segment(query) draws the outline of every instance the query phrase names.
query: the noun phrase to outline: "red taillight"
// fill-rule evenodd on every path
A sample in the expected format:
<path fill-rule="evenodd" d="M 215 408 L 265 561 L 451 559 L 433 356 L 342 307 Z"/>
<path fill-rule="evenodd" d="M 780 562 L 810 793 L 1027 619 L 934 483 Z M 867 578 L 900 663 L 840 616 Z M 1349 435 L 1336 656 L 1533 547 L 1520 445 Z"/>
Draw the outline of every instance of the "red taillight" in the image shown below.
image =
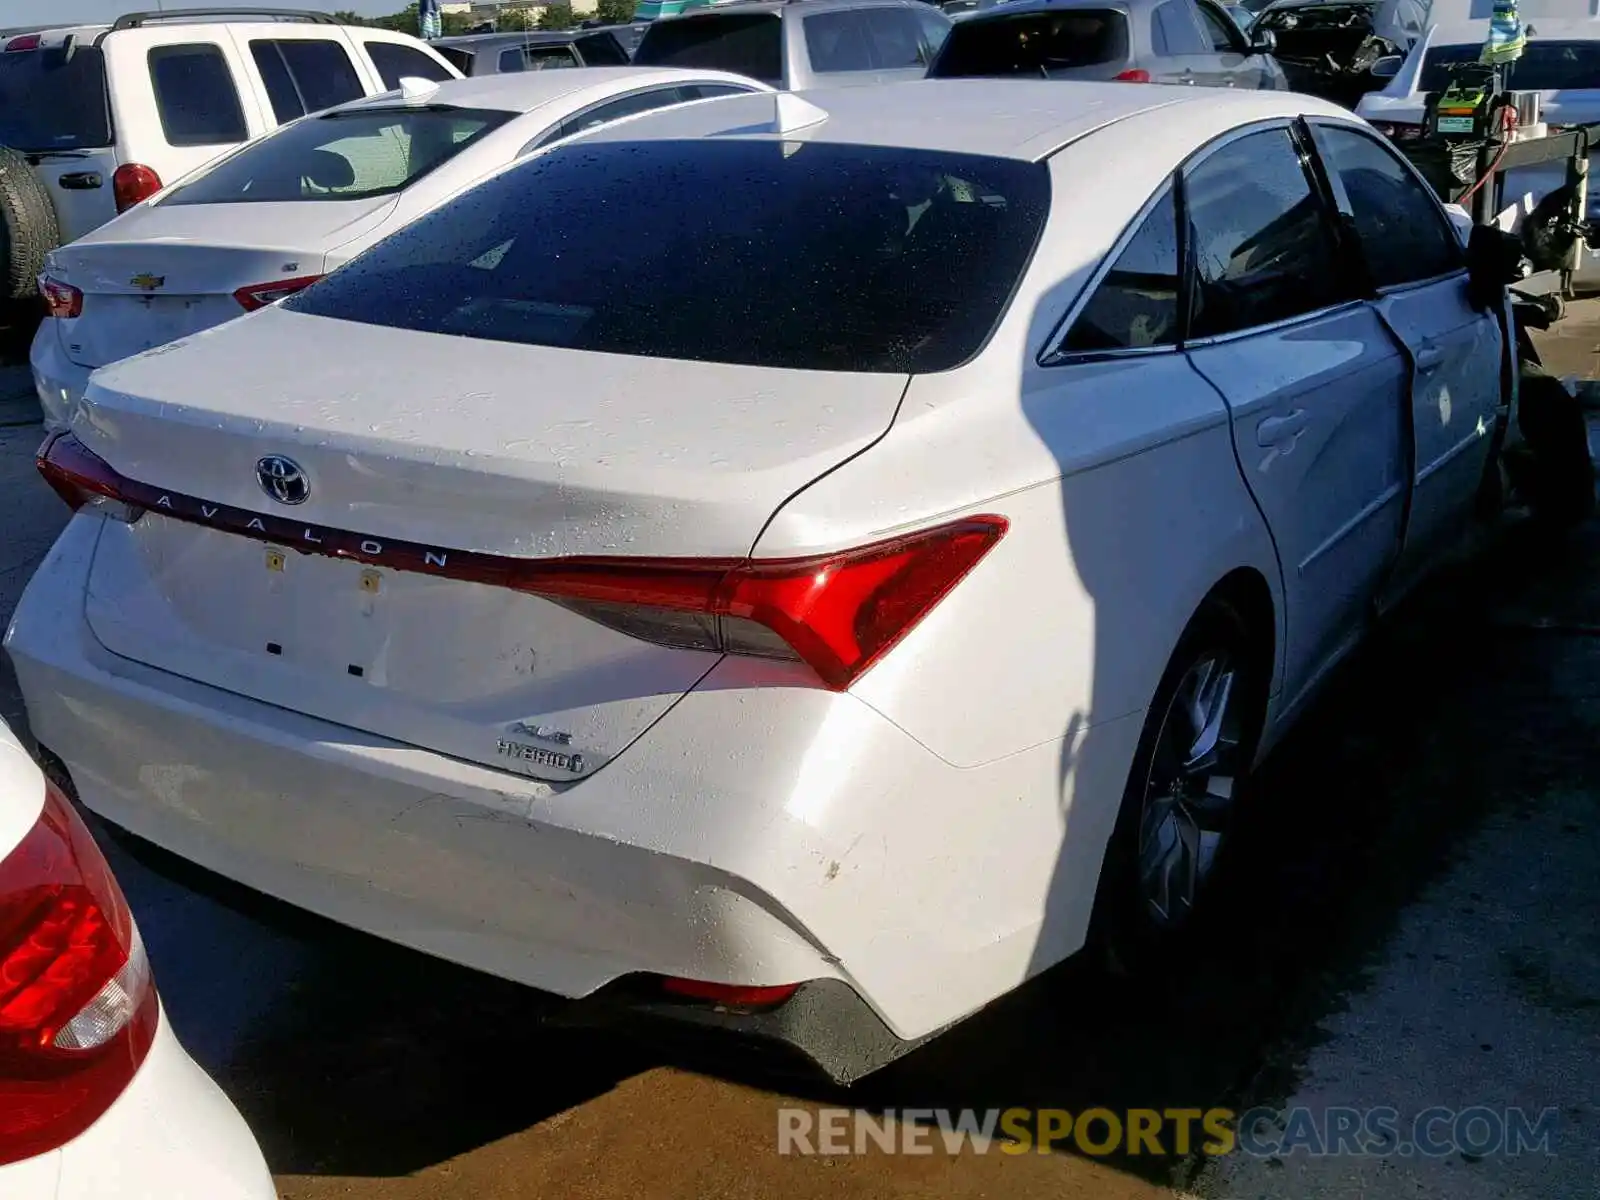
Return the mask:
<path fill-rule="evenodd" d="M 798 990 L 799 984 L 767 986 L 728 985 L 681 978 L 666 977 L 661 980 L 663 991 L 685 998 L 706 1001 L 735 1008 L 769 1008 L 788 1000 Z"/>
<path fill-rule="evenodd" d="M 48 276 L 41 276 L 37 282 L 49 316 L 61 319 L 73 319 L 81 316 L 83 305 L 83 294 L 81 290 L 71 285 L 55 280 Z"/>
<path fill-rule="evenodd" d="M 100 851 L 66 797 L 47 784 L 44 810 L 31 831 L 0 865 L 0 1166 L 64 1146 L 98 1119 L 127 1086 L 148 1053 L 158 1023 L 158 1003 L 145 952 L 125 900 Z"/>
<path fill-rule="evenodd" d="M 378 541 L 350 531 L 322 529 L 308 541 L 304 524 L 195 500 L 123 478 L 69 433 L 56 435 L 40 448 L 36 465 L 46 480 L 74 511 L 92 505 L 118 520 L 136 521 L 153 506 L 170 519 L 191 521 L 316 553 L 505 588 L 550 599 L 620 632 L 659 644 L 740 655 L 805 661 L 832 690 L 846 689 L 916 626 L 1004 535 L 1009 523 L 1001 516 L 981 515 L 835 554 L 777 560 L 604 558 L 526 559 Z"/>
<path fill-rule="evenodd" d="M 1151 79 L 1150 73 L 1144 69 L 1130 69 L 1113 77 L 1113 81 L 1149 83 Z"/>
<path fill-rule="evenodd" d="M 692 560 L 582 560 L 530 562 L 506 582 L 515 589 L 553 599 L 597 621 L 649 641 L 751 656 L 796 659 L 806 662 L 830 689 L 844 690 L 903 638 L 988 552 L 1008 528 L 1004 517 L 981 516 L 836 554 L 799 559 L 698 564 Z"/>
<path fill-rule="evenodd" d="M 255 311 L 275 303 L 308 287 L 320 279 L 321 275 L 315 275 L 247 286 L 236 291 L 234 297 L 246 311 Z"/>
<path fill-rule="evenodd" d="M 42 44 L 42 37 L 38 34 L 30 34 L 16 37 L 10 40 L 5 47 L 6 52 L 38 50 Z"/>
<path fill-rule="evenodd" d="M 122 213 L 162 191 L 163 185 L 157 172 L 149 167 L 138 164 L 124 164 L 117 169 L 113 176 L 113 190 L 117 212 Z"/>
<path fill-rule="evenodd" d="M 108 465 L 69 434 L 57 433 L 44 443 L 37 454 L 36 466 L 47 483 L 74 511 L 92 507 L 125 522 L 137 521 L 143 510 L 126 502 L 121 495 L 122 479 Z"/>

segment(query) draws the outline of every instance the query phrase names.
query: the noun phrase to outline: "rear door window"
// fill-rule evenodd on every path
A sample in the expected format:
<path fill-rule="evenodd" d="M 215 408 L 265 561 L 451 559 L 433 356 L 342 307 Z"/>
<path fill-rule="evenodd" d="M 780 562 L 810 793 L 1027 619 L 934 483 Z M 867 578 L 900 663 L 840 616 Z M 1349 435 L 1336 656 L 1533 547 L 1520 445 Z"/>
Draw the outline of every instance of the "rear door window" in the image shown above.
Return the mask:
<path fill-rule="evenodd" d="M 928 5 L 918 5 L 914 13 L 921 27 L 928 60 L 931 61 L 941 50 L 953 23 L 941 12 Z"/>
<path fill-rule="evenodd" d="M 1214 51 L 1218 53 L 1239 53 L 1241 39 L 1236 27 L 1228 17 L 1208 4 L 1202 3 L 1197 6 L 1199 14 Z"/>
<path fill-rule="evenodd" d="M 656 89 L 615 99 L 573 116 L 562 123 L 560 137 L 567 137 L 629 116 L 678 103 L 685 98 L 678 87 Z"/>
<path fill-rule="evenodd" d="M 838 10 L 811 15 L 804 18 L 802 27 L 812 70 L 819 73 L 835 73 L 872 70 L 874 66 L 873 52 L 868 28 L 863 10 Z"/>
<path fill-rule="evenodd" d="M 1094 66 L 1126 60 L 1129 50 L 1127 18 L 1116 10 L 1075 9 L 1066 11 L 978 17 L 954 23 L 939 56 L 928 73 L 934 77 L 1005 76 L 1018 75 L 1036 79 L 1045 71 Z"/>
<path fill-rule="evenodd" d="M 1222 335 L 1282 321 L 1355 298 L 1348 275 L 1336 252 L 1329 218 L 1287 129 L 1273 129 L 1247 135 L 1221 148 L 1184 173 L 1184 195 L 1197 283 L 1189 333 L 1196 338 Z"/>
<path fill-rule="evenodd" d="M 443 64 L 416 48 L 384 41 L 367 41 L 364 46 L 386 88 L 391 90 L 398 89 L 403 78 L 414 78 L 442 82 L 453 77 Z"/>
<path fill-rule="evenodd" d="M 1157 55 L 1172 56 L 1211 53 L 1210 41 L 1203 34 L 1195 15 L 1195 10 L 1187 0 L 1167 0 L 1154 9 L 1152 15 L 1152 47 Z"/>
<path fill-rule="evenodd" d="M 629 64 L 630 60 L 626 51 L 615 35 L 609 32 L 602 34 L 594 34 L 578 39 L 575 44 L 583 61 L 584 66 L 603 66 L 608 65 L 625 66 Z"/>
<path fill-rule="evenodd" d="M 907 8 L 885 7 L 863 9 L 861 14 L 864 19 L 872 52 L 875 69 L 883 70 L 913 68 L 926 65 L 921 29 L 913 13 Z"/>
<path fill-rule="evenodd" d="M 148 65 L 159 117 L 167 144 L 176 147 L 231 145 L 246 141 L 249 135 L 236 84 L 222 48 L 214 43 L 198 43 L 153 47 L 148 54 Z"/>
<path fill-rule="evenodd" d="M 23 151 L 92 149 L 113 143 L 103 55 L 98 47 L 80 46 L 70 58 L 60 49 L 0 52 L 0 144 Z"/>
<path fill-rule="evenodd" d="M 366 94 L 358 73 L 347 51 L 339 42 L 325 39 L 257 39 L 250 42 L 252 56 L 263 78 L 277 121 L 281 123 L 362 97 Z"/>
<path fill-rule="evenodd" d="M 764 12 L 683 17 L 653 23 L 645 34 L 633 61 L 638 65 L 727 70 L 776 85 L 783 77 L 782 19 L 776 14 Z"/>

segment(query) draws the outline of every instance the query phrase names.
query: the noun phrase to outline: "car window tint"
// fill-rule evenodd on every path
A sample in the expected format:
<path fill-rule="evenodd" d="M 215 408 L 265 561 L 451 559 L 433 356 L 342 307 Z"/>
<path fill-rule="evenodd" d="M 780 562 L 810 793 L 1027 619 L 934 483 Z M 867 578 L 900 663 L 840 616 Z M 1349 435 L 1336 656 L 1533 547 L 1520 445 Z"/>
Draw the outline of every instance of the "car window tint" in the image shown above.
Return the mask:
<path fill-rule="evenodd" d="M 354 65 L 344 47 L 337 42 L 325 39 L 255 39 L 250 42 L 252 56 L 266 83 L 275 114 L 280 123 L 362 97 L 366 93 Z"/>
<path fill-rule="evenodd" d="M 921 29 L 910 9 L 886 7 L 860 10 L 871 48 L 873 67 L 880 70 L 913 68 L 927 64 L 923 51 Z"/>
<path fill-rule="evenodd" d="M 1176 211 L 1173 193 L 1169 186 L 1129 240 L 1072 325 L 1060 348 L 1064 352 L 1092 352 L 1176 345 L 1179 334 L 1179 263 Z"/>
<path fill-rule="evenodd" d="M 457 47 L 450 47 L 438 46 L 436 50 L 465 76 L 469 77 L 473 74 L 476 52 L 461 49 Z"/>
<path fill-rule="evenodd" d="M 147 60 L 159 116 L 167 144 L 174 146 L 230 145 L 247 140 L 248 132 L 238 92 L 230 69 L 221 48 L 214 44 L 182 44 L 152 48 Z"/>
<path fill-rule="evenodd" d="M 975 355 L 1000 319 L 1031 256 L 1050 207 L 1050 171 L 1045 163 L 929 150 L 810 142 L 800 147 L 770 139 L 699 138 L 680 140 L 602 140 L 552 149 L 498 175 L 392 235 L 296 299 L 300 313 L 453 336 L 631 355 L 795 369 L 914 373 L 948 370 Z"/>
<path fill-rule="evenodd" d="M 1154 51 L 1160 55 L 1175 56 L 1210 52 L 1211 48 L 1194 19 L 1194 11 L 1188 0 L 1167 0 L 1152 11 L 1152 38 Z"/>
<path fill-rule="evenodd" d="M 627 53 L 615 35 L 608 32 L 603 34 L 593 34 L 579 39 L 575 44 L 584 65 L 591 66 L 618 65 L 627 66 L 630 60 Z"/>
<path fill-rule="evenodd" d="M 444 81 L 453 77 L 443 64 L 416 48 L 383 41 L 370 41 L 365 43 L 365 48 L 387 89 L 398 89 L 403 78 L 418 78 L 433 81 Z"/>
<path fill-rule="evenodd" d="M 1184 174 L 1184 196 L 1197 277 L 1190 333 L 1193 338 L 1220 335 L 1290 318 L 1349 298 L 1320 198 L 1316 195 L 1287 129 L 1274 129 L 1248 135 L 1221 148 Z"/>
<path fill-rule="evenodd" d="M 802 25 L 811 66 L 814 71 L 822 73 L 872 70 L 874 62 L 869 32 L 860 10 L 841 10 L 815 14 L 805 18 Z"/>
<path fill-rule="evenodd" d="M 1340 180 L 1349 201 L 1350 213 L 1375 285 L 1385 287 L 1432 278 L 1458 269 L 1463 261 L 1459 240 L 1430 191 L 1385 147 L 1372 138 L 1351 130 L 1318 126 L 1317 141 L 1328 170 Z"/>
<path fill-rule="evenodd" d="M 1124 15 L 1113 10 L 1075 9 L 1056 12 L 1034 12 L 970 18 L 953 24 L 939 56 L 929 70 L 930 78 L 1023 76 L 1036 79 L 1049 71 L 1100 65 L 1127 60 L 1129 49 L 1128 25 Z"/>
<path fill-rule="evenodd" d="M 922 32 L 928 60 L 931 62 L 941 49 L 950 32 L 952 22 L 941 12 L 927 5 L 919 5 L 914 11 Z"/>
<path fill-rule="evenodd" d="M 1507 86 L 1520 90 L 1593 89 L 1600 85 L 1600 40 L 1573 41 L 1536 40 L 1531 37 L 1520 58 L 1509 66 Z M 1452 66 L 1479 61 L 1482 51 L 1482 42 L 1430 47 L 1424 59 L 1417 86 L 1418 93 L 1444 90 L 1450 86 L 1453 77 Z"/>
<path fill-rule="evenodd" d="M 651 23 L 633 58 L 634 65 L 724 70 L 773 84 L 783 81 L 782 20 L 775 12 L 696 15 Z"/>
<path fill-rule="evenodd" d="M 561 136 L 568 136 L 639 113 L 678 103 L 681 98 L 679 88 L 669 87 L 622 97 L 597 106 L 564 121 L 561 128 Z"/>
<path fill-rule="evenodd" d="M 79 44 L 71 55 L 57 48 L 0 53 L 0 144 L 19 151 L 72 150 L 105 147 L 113 141 L 103 52 L 96 46 Z"/>
<path fill-rule="evenodd" d="M 748 94 L 752 89 L 726 84 L 692 84 L 683 86 L 679 89 L 684 101 L 733 95 Z"/>
<path fill-rule="evenodd" d="M 1237 35 L 1229 18 L 1205 4 L 1199 4 L 1198 10 L 1213 50 L 1220 53 L 1237 53 Z"/>
<path fill-rule="evenodd" d="M 365 199 L 398 191 L 457 155 L 478 138 L 508 122 L 513 114 L 497 111 L 418 107 L 403 109 L 355 109 L 289 125 L 226 158 L 191 181 L 176 188 L 162 203 L 166 205 Z"/>
<path fill-rule="evenodd" d="M 580 66 L 569 46 L 558 44 L 554 45 L 534 45 L 513 47 L 500 52 L 500 73 L 576 68 Z"/>

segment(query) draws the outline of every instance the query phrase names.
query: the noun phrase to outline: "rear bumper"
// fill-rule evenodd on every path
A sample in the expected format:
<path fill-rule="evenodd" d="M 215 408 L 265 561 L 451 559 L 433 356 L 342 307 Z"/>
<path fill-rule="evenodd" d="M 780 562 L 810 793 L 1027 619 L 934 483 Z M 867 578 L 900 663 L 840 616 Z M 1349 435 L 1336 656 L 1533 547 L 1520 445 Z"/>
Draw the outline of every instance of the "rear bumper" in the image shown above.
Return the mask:
<path fill-rule="evenodd" d="M 59 1151 L 0 1168 L 0 1195 L 9 1200 L 175 1200 L 274 1200 L 276 1192 L 256 1141 L 232 1104 L 182 1049 L 163 1016 L 149 1054 L 125 1092 L 91 1128 Z"/>
<path fill-rule="evenodd" d="M 36 391 L 43 411 L 46 431 L 53 432 L 67 428 L 73 413 L 82 399 L 92 371 L 69 360 L 62 349 L 56 320 L 47 317 L 40 325 L 35 335 L 30 354 L 30 362 Z"/>
<path fill-rule="evenodd" d="M 803 1022 L 798 1008 L 780 1018 L 719 1014 L 720 1025 L 797 1044 L 839 1078 L 859 1074 L 819 1045 L 870 1043 L 869 1066 L 972 1011 L 1081 946 L 1096 877 L 1062 872 L 1060 744 L 963 771 L 949 766 L 856 698 L 808 688 L 761 686 L 743 674 L 775 668 L 729 659 L 615 761 L 581 783 L 551 787 L 297 715 L 118 658 L 96 643 L 81 614 L 99 518 L 77 517 L 30 583 L 6 637 L 37 739 L 63 760 L 87 806 L 111 822 L 205 868 L 354 928 L 562 996 L 615 1000 L 646 974 L 757 986 L 813 981 L 831 1016 Z M 1098 726 L 1118 796 L 1137 728 L 1138 719 Z M 700 1020 L 677 1004 L 657 1014 Z"/>

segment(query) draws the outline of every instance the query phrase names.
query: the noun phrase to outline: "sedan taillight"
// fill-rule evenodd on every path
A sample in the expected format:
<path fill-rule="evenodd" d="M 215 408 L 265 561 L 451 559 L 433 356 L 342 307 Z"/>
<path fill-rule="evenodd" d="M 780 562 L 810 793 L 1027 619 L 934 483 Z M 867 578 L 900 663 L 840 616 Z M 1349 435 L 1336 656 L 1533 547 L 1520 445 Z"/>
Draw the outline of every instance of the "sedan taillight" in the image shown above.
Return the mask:
<path fill-rule="evenodd" d="M 323 276 L 313 275 L 247 286 L 236 291 L 234 297 L 246 311 L 255 311 L 268 306 L 297 293 L 317 282 Z"/>
<path fill-rule="evenodd" d="M 49 316 L 58 319 L 74 319 L 82 315 L 84 297 L 82 291 L 76 287 L 54 279 L 47 275 L 39 278 L 38 285 Z"/>
<path fill-rule="evenodd" d="M 1113 81 L 1148 83 L 1151 82 L 1151 76 L 1148 70 L 1135 68 L 1124 71 L 1113 77 Z"/>
<path fill-rule="evenodd" d="M 28 835 L 0 864 L 0 1166 L 55 1150 L 87 1130 L 125 1090 L 147 1055 L 158 1025 L 159 1006 L 145 950 L 125 899 L 93 839 L 69 801 L 53 784 L 47 784 L 44 809 Z"/>

